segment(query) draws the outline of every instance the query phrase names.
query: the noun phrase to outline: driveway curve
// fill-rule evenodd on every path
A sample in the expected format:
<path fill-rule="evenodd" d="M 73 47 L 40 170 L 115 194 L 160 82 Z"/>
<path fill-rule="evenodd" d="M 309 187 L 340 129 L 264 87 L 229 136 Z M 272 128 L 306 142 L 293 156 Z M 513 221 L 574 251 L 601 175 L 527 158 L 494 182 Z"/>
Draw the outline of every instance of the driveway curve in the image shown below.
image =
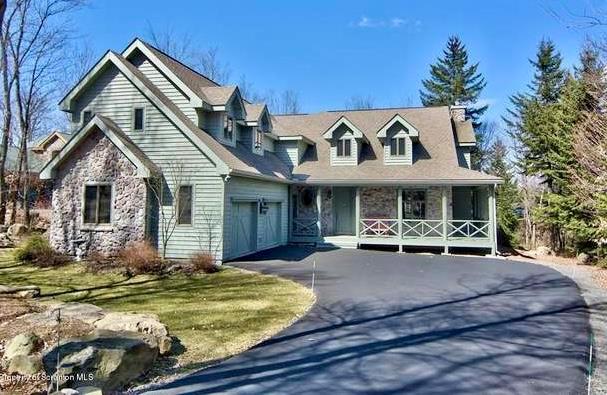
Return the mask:
<path fill-rule="evenodd" d="M 242 268 L 283 276 L 311 287 L 313 267 L 315 263 L 314 288 L 318 301 L 305 317 L 271 339 L 231 359 L 173 382 L 152 393 L 177 394 L 228 393 L 233 394 L 339 394 L 345 393 L 493 394 L 579 394 L 585 392 L 590 327 L 586 305 L 573 281 L 552 269 L 538 265 L 493 259 L 450 256 L 431 256 L 359 250 L 336 250 L 319 252 L 303 248 L 284 247 L 264 252 L 230 264 Z"/>

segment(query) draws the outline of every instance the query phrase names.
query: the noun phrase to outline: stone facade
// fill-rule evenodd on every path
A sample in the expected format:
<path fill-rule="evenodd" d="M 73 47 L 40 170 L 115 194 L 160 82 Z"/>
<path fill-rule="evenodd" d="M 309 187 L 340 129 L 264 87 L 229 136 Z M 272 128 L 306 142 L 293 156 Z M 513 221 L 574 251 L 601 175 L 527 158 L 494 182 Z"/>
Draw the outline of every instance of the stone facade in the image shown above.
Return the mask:
<path fill-rule="evenodd" d="M 393 187 L 364 187 L 360 191 L 361 218 L 376 219 L 395 219 L 398 217 L 397 206 L 397 189 Z"/>
<path fill-rule="evenodd" d="M 332 187 L 321 187 L 321 226 L 323 236 L 328 235 L 332 235 L 334 232 L 333 207 L 333 194 Z"/>
<path fill-rule="evenodd" d="M 122 247 L 130 242 L 144 239 L 146 235 L 146 212 L 147 190 L 145 181 L 137 176 L 135 167 L 111 141 L 100 131 L 93 131 L 57 170 L 57 175 L 53 181 L 52 212 L 50 238 L 52 246 L 61 253 L 76 254 L 77 244 L 73 241 L 80 240 L 85 251 L 97 251 L 107 254 L 115 254 Z M 84 187 L 88 183 L 112 183 L 111 224 L 93 227 L 82 226 L 82 218 Z"/>

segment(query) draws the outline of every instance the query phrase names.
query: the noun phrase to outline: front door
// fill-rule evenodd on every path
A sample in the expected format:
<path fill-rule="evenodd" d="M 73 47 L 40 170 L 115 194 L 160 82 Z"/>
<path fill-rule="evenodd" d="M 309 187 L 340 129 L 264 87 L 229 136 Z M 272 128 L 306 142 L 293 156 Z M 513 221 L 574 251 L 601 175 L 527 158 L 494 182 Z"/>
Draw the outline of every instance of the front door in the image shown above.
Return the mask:
<path fill-rule="evenodd" d="M 335 227 L 335 235 L 355 235 L 355 189 L 348 187 L 333 187 L 333 204 Z"/>

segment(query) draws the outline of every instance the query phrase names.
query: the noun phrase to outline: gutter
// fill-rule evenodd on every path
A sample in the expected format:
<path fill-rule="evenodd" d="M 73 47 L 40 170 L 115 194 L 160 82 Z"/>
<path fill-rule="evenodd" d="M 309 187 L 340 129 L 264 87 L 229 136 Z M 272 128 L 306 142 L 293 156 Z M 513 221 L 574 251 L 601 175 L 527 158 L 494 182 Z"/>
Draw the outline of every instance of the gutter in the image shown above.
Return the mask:
<path fill-rule="evenodd" d="M 392 185 L 396 186 L 401 185 L 453 185 L 464 186 L 487 185 L 492 185 L 503 184 L 503 180 L 499 179 L 491 180 L 477 180 L 471 179 L 451 180 L 447 179 L 403 180 L 396 180 L 392 179 L 386 180 L 350 180 L 336 179 L 334 180 L 328 179 L 326 180 L 314 180 L 310 181 L 302 180 L 298 181 L 296 180 L 292 183 L 304 185 L 330 185 L 353 186 L 379 186 Z"/>
<path fill-rule="evenodd" d="M 266 181 L 277 182 L 279 183 L 292 184 L 296 182 L 295 180 L 282 178 L 274 176 L 270 176 L 261 174 L 254 174 L 238 170 L 230 169 L 228 173 L 230 176 L 237 176 L 245 178 L 256 179 Z"/>

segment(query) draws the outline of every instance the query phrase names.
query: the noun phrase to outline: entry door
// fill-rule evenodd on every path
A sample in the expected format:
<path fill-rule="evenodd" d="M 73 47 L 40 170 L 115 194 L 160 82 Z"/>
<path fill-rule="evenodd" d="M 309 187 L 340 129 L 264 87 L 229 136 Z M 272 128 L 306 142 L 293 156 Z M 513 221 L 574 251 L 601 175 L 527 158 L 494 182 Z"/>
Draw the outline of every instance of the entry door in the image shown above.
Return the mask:
<path fill-rule="evenodd" d="M 333 204 L 335 227 L 335 235 L 355 235 L 355 188 L 335 187 L 337 188 L 333 188 Z"/>
<path fill-rule="evenodd" d="M 256 247 L 257 211 L 257 203 L 241 202 L 232 204 L 232 256 L 240 256 L 255 251 Z"/>

